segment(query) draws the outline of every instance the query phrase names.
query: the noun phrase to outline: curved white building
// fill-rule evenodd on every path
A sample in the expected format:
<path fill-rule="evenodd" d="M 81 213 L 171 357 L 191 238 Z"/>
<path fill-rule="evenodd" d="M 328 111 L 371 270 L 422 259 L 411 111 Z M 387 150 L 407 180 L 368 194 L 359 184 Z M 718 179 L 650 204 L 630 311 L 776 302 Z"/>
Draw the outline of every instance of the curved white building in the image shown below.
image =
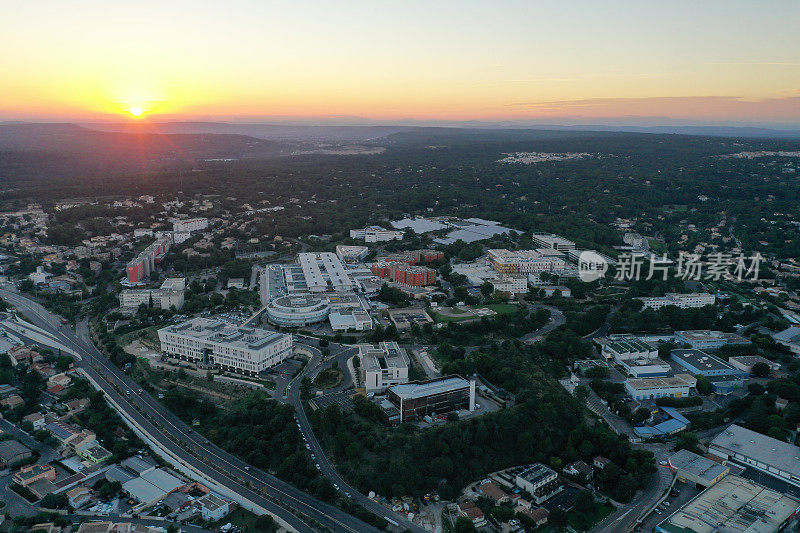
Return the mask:
<path fill-rule="evenodd" d="M 329 316 L 330 306 L 326 298 L 308 294 L 283 296 L 273 299 L 267 306 L 265 312 L 268 321 L 276 325 L 291 326 L 302 326 L 323 321 Z"/>

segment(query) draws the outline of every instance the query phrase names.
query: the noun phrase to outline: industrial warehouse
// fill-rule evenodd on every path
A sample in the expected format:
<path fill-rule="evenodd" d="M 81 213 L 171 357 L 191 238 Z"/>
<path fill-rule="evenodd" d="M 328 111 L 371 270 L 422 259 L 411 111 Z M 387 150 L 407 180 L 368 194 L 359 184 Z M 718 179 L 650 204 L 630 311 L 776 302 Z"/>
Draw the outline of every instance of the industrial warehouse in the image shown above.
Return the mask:
<path fill-rule="evenodd" d="M 750 480 L 732 475 L 727 475 L 715 484 L 701 493 L 688 503 L 674 512 L 655 528 L 658 533 L 715 533 L 719 532 L 734 533 L 771 533 L 780 531 L 793 515 L 800 504 L 800 500 L 762 486 Z"/>

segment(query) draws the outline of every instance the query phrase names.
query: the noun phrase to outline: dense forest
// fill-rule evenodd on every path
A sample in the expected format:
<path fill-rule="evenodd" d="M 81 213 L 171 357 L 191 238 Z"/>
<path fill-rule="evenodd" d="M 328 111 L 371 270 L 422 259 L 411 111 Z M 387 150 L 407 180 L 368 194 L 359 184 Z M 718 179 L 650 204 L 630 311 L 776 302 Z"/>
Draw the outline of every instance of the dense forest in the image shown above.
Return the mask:
<path fill-rule="evenodd" d="M 621 243 L 612 226 L 617 219 L 636 218 L 636 230 L 659 236 L 670 252 L 680 246 L 687 248 L 699 241 L 720 242 L 706 231 L 709 226 L 725 218 L 747 250 L 763 240 L 781 257 L 800 256 L 800 239 L 796 231 L 786 232 L 799 217 L 800 189 L 793 158 L 753 159 L 720 157 L 747 150 L 798 150 L 800 141 L 752 140 L 678 135 L 530 130 L 477 132 L 431 128 L 398 133 L 372 141 L 387 148 L 384 153 L 369 155 L 296 155 L 267 158 L 254 156 L 219 160 L 229 141 L 225 136 L 209 137 L 206 144 L 223 146 L 213 154 L 163 171 L 114 170 L 98 155 L 76 153 L 73 149 L 48 146 L 36 151 L 12 147 L 0 148 L 0 180 L 7 188 L 0 193 L 0 199 L 6 207 L 20 206 L 29 197 L 45 203 L 66 197 L 149 194 L 159 196 L 218 194 L 216 209 L 237 212 L 243 201 L 285 206 L 285 210 L 259 221 L 253 231 L 264 235 L 296 237 L 309 234 L 330 234 L 412 213 L 427 213 L 478 216 L 500 221 L 522 231 L 553 231 L 576 241 L 580 247 L 607 247 Z M 527 165 L 498 163 L 505 153 L 521 151 L 592 153 L 590 158 Z M 177 143 L 171 136 L 162 136 L 163 143 Z"/>

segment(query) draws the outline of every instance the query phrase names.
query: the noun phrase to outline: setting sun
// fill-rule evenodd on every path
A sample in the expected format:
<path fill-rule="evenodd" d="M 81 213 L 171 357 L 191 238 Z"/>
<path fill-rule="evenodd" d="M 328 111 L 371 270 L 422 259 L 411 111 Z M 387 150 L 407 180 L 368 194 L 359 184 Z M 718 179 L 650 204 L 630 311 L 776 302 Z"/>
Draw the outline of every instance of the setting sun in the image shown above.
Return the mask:
<path fill-rule="evenodd" d="M 136 118 L 142 117 L 144 112 L 141 106 L 134 106 L 130 108 L 129 109 L 129 113 L 134 117 L 138 117 Z"/>

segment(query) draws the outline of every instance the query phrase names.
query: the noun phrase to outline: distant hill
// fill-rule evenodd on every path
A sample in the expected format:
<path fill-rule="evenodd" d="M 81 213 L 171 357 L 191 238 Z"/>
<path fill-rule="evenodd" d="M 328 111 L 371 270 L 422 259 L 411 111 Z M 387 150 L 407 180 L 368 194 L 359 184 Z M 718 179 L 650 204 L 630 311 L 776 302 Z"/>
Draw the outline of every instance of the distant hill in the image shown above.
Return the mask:
<path fill-rule="evenodd" d="M 175 158 L 188 160 L 222 157 L 228 158 L 273 156 L 289 152 L 288 147 L 279 143 L 242 135 L 220 135 L 204 133 L 194 134 L 166 134 L 153 132 L 148 129 L 131 129 L 127 132 L 103 132 L 71 124 L 49 124 L 22 123 L 0 125 L 0 150 L 29 151 L 41 151 L 63 153 L 83 153 L 97 155 L 154 159 Z"/>
<path fill-rule="evenodd" d="M 419 122 L 413 121 L 391 124 L 311 124 L 241 123 L 214 122 L 201 122 L 107 123 L 82 124 L 86 127 L 100 131 L 119 132 L 128 132 L 133 128 L 148 128 L 152 133 L 173 134 L 198 134 L 202 133 L 243 135 L 270 140 L 323 142 L 353 142 L 374 141 L 396 133 L 435 130 L 509 132 L 535 131 L 550 132 L 560 131 L 585 132 L 615 132 L 669 134 L 723 137 L 793 139 L 800 139 L 800 129 L 782 129 L 762 127 L 726 125 L 672 125 L 654 126 L 587 124 L 567 125 L 527 123 L 522 121 L 510 122 L 465 121 Z"/>
<path fill-rule="evenodd" d="M 196 134 L 205 133 L 231 135 L 244 135 L 265 140 L 317 142 L 357 142 L 378 139 L 397 132 L 415 129 L 414 127 L 388 125 L 384 126 L 358 125 L 302 125 L 259 123 L 192 122 L 149 122 L 133 123 L 99 123 L 83 124 L 85 127 L 100 131 L 113 132 L 128 132 L 135 128 L 162 134 Z"/>

